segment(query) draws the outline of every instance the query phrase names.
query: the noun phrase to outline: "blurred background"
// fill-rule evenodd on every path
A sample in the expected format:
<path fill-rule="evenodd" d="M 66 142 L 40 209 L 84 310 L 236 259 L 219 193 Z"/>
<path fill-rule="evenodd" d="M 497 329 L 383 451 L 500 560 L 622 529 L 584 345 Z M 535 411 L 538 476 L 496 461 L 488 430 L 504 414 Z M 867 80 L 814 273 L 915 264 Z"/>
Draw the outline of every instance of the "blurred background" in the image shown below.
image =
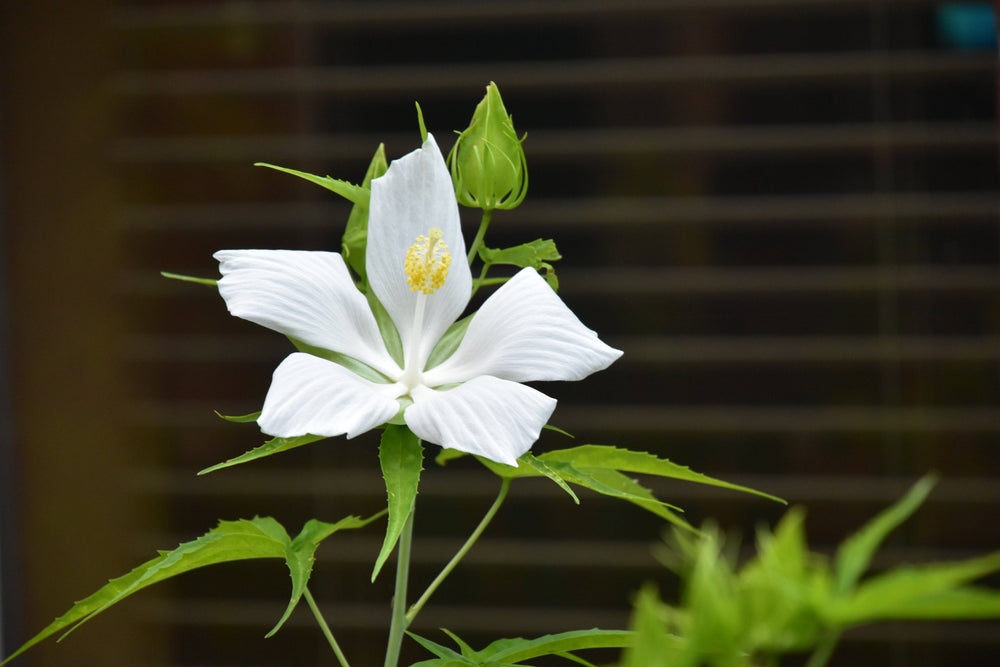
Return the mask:
<path fill-rule="evenodd" d="M 545 433 L 535 451 L 591 442 L 645 449 L 708 474 L 755 487 L 807 506 L 810 542 L 826 551 L 930 469 L 944 476 L 928 505 L 894 536 L 876 567 L 907 561 L 961 558 L 1000 548 L 1000 326 L 995 25 L 991 4 L 932 0 L 618 0 L 372 1 L 50 0 L 0 4 L 0 262 L 0 472 L 3 653 L 17 646 L 107 579 L 228 519 L 272 514 L 294 532 L 307 519 L 373 513 L 385 502 L 374 437 L 329 440 L 260 462 L 198 478 L 195 472 L 260 444 L 257 426 L 226 424 L 212 413 L 243 414 L 259 409 L 274 367 L 291 348 L 281 336 L 229 316 L 214 289 L 161 279 L 159 270 L 217 277 L 213 251 L 225 248 L 337 249 L 349 207 L 327 191 L 251 164 L 264 161 L 359 182 L 379 141 L 396 158 L 418 146 L 414 101 L 446 151 L 493 79 L 526 140 L 531 190 L 519 210 L 496 213 L 489 241 L 502 246 L 552 236 L 566 258 L 557 265 L 563 299 L 625 357 L 587 382 L 539 386 L 561 401 L 552 421 L 578 439 Z M 626 625 L 632 592 L 651 579 L 670 597 L 677 584 L 649 553 L 665 526 L 640 510 L 584 493 L 579 507 L 550 482 L 519 481 L 497 520 L 412 628 L 437 640 L 445 626 L 478 647 L 496 637 Z M 288 575 L 280 561 L 208 568 L 130 598 L 60 644 L 44 644 L 14 664 L 218 667 L 332 664 L 328 649 L 305 608 L 273 639 L 262 639 L 287 603 Z M 347 654 L 357 666 L 381 662 L 392 577 L 368 583 L 382 535 L 375 529 L 336 537 L 320 550 L 312 587 Z M 428 460 L 418 504 L 412 588 L 421 591 L 491 503 L 499 483 L 474 462 L 458 461 L 441 470 Z M 1000 659 L 998 623 L 878 625 L 846 636 L 833 665 L 982 665 Z M 653 481 L 651 486 L 697 524 L 710 516 L 743 535 L 783 514 L 778 504 L 723 491 Z"/>

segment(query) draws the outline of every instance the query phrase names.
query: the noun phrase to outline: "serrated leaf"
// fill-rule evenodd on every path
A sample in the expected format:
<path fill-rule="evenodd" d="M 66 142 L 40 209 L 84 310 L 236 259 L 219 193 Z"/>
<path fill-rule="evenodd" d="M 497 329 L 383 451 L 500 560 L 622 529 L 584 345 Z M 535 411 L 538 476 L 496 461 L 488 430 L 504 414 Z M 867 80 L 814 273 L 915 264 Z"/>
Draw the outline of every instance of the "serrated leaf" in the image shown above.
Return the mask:
<path fill-rule="evenodd" d="M 75 603 L 73 607 L 32 638 L 1 664 L 5 664 L 31 647 L 54 634 L 65 630 L 64 636 L 89 619 L 137 591 L 176 575 L 209 565 L 247 559 L 276 557 L 282 558 L 291 542 L 283 528 L 274 519 L 257 517 L 252 520 L 221 521 L 217 527 L 199 538 L 181 545 L 139 566 L 124 576 L 112 580 L 89 597 Z"/>
<path fill-rule="evenodd" d="M 217 286 L 218 280 L 214 279 L 202 278 L 167 272 L 161 271 L 160 274 L 161 276 L 169 279 L 212 286 Z"/>
<path fill-rule="evenodd" d="M 382 472 L 386 485 L 389 517 L 385 539 L 375 564 L 371 578 L 373 582 L 396 545 L 407 520 L 414 508 L 423 458 L 423 450 L 419 439 L 404 426 L 387 425 L 383 434 L 379 450 Z"/>
<path fill-rule="evenodd" d="M 260 162 L 253 165 L 268 168 L 296 176 L 311 182 L 334 192 L 355 204 L 363 201 L 366 205 L 370 198 L 370 190 L 365 187 L 353 184 L 347 181 L 332 178 L 328 176 L 320 176 L 296 170 L 267 163 Z"/>
<path fill-rule="evenodd" d="M 276 437 L 253 449 L 248 451 L 241 455 L 199 471 L 198 476 L 268 456 L 312 443 L 327 437 L 310 434 L 291 438 Z"/>
<path fill-rule="evenodd" d="M 472 649 L 465 641 L 449 630 L 445 628 L 441 628 L 442 633 L 443 632 L 456 643 L 460 650 L 462 655 L 467 658 L 478 660 L 477 652 Z"/>
<path fill-rule="evenodd" d="M 605 630 L 594 628 L 587 630 L 580 630 L 546 635 L 532 639 L 515 638 L 498 640 L 478 652 L 480 661 L 502 661 L 508 663 L 520 663 L 527 660 L 543 656 L 597 648 L 626 648 L 634 643 L 635 636 L 633 632 L 621 630 Z"/>
<path fill-rule="evenodd" d="M 516 246 L 500 249 L 481 246 L 478 253 L 481 260 L 488 265 L 496 264 L 517 266 L 523 268 L 533 268 L 540 272 L 544 271 L 547 281 L 550 273 L 554 280 L 554 270 L 549 262 L 556 261 L 561 258 L 554 241 L 550 239 L 536 239 L 536 240 Z M 555 282 L 555 288 L 559 284 Z M 550 280 L 550 285 L 554 283 Z"/>
<path fill-rule="evenodd" d="M 342 254 L 347 264 L 360 278 L 362 287 L 367 285 L 367 277 L 365 264 L 366 256 L 367 234 L 370 198 L 363 201 L 357 201 L 351 209 L 342 239 Z M 388 168 L 385 152 L 384 145 L 380 143 L 367 169 L 362 185 L 370 192 L 371 181 L 385 174 Z"/>
<path fill-rule="evenodd" d="M 554 482 L 568 494 L 569 494 L 576 504 L 580 503 L 579 499 L 565 480 L 552 468 L 529 453 L 525 453 L 519 460 L 525 462 L 537 471 Z"/>
<path fill-rule="evenodd" d="M 601 468 L 633 473 L 646 474 L 703 484 L 749 493 L 784 503 L 781 499 L 766 493 L 713 478 L 649 453 L 632 451 L 611 446 L 589 444 L 577 447 L 556 450 L 542 454 L 539 458 L 547 462 L 568 462 L 578 469 L 589 468 Z"/>
<path fill-rule="evenodd" d="M 247 423 L 256 422 L 262 412 L 259 411 L 245 415 L 233 416 L 224 415 L 217 411 L 214 413 L 219 417 L 227 421 L 235 423 Z"/>
<path fill-rule="evenodd" d="M 888 535 L 892 531 L 912 515 L 923 502 L 937 481 L 935 476 L 926 476 L 916 483 L 905 496 L 888 508 L 879 513 L 856 533 L 844 541 L 838 549 L 835 560 L 835 578 L 837 591 L 842 594 L 848 593 L 854 586 L 867 569 L 874 553 Z"/>
<path fill-rule="evenodd" d="M 408 631 L 407 630 L 406 634 L 428 651 L 446 662 L 431 661 L 427 661 L 417 664 L 452 665 L 478 665 L 478 663 L 449 648 L 432 641 Z"/>
<path fill-rule="evenodd" d="M 333 524 L 313 519 L 307 522 L 299 534 L 291 541 L 286 550 L 286 561 L 292 582 L 292 591 L 289 602 L 284 613 L 274 627 L 267 633 L 266 637 L 271 637 L 283 626 L 299 602 L 307 586 L 315 559 L 315 553 L 320 543 L 333 534 L 341 530 L 360 528 L 381 517 L 385 512 L 383 511 L 365 519 L 355 516 L 349 516 Z"/>

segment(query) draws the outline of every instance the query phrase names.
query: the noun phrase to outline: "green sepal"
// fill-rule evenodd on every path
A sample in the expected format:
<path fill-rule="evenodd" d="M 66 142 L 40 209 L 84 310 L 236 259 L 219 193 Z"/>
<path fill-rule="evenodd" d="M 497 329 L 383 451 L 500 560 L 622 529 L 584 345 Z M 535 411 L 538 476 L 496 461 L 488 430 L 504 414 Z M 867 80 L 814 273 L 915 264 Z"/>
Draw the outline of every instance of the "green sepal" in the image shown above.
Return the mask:
<path fill-rule="evenodd" d="M 328 176 L 320 176 L 292 169 L 261 162 L 257 162 L 254 166 L 265 167 L 299 177 L 332 191 L 355 204 L 362 202 L 367 205 L 370 195 L 370 190 L 366 187 L 353 184 L 347 181 L 332 178 Z"/>
<path fill-rule="evenodd" d="M 355 374 L 376 383 L 390 383 L 389 379 L 378 371 L 363 362 L 344 354 L 313 346 L 293 338 L 289 337 L 289 340 L 299 352 L 303 352 L 333 362 L 346 368 Z"/>
<path fill-rule="evenodd" d="M 289 438 L 276 437 L 255 448 L 248 451 L 243 454 L 199 471 L 197 475 L 202 475 L 275 454 L 286 451 L 324 439 L 329 436 L 323 436 L 308 434 L 307 435 Z"/>
<path fill-rule="evenodd" d="M 543 429 L 549 430 L 560 434 L 571 439 L 575 439 L 575 436 L 564 430 L 558 427 L 554 426 L 550 424 L 543 425 Z"/>
<path fill-rule="evenodd" d="M 161 271 L 160 274 L 163 278 L 212 286 L 218 286 L 218 280 L 214 279 L 202 278 L 173 273 L 169 272 Z"/>
<path fill-rule="evenodd" d="M 404 365 L 404 357 L 401 339 L 395 324 L 386 310 L 372 290 L 368 289 L 366 293 L 366 299 L 378 325 L 379 331 L 388 352 L 401 369 Z"/>
<path fill-rule="evenodd" d="M 426 128 L 425 121 L 423 116 L 422 109 L 419 102 L 415 102 L 415 107 L 416 109 L 418 126 L 422 144 L 428 140 L 428 132 Z"/>
<path fill-rule="evenodd" d="M 368 222 L 370 203 L 370 197 L 360 201 L 355 201 L 349 215 L 342 239 L 342 255 L 348 265 L 359 277 L 363 291 L 367 291 L 366 254 Z M 384 145 L 380 143 L 367 169 L 362 185 L 370 194 L 371 181 L 385 174 L 388 168 L 385 152 Z"/>
<path fill-rule="evenodd" d="M 435 458 L 435 463 L 439 466 L 445 466 L 449 461 L 458 459 L 469 455 L 468 453 L 453 449 L 447 448 L 442 448 Z"/>
<path fill-rule="evenodd" d="M 839 593 L 844 594 L 852 589 L 867 569 L 873 555 L 889 533 L 905 521 L 919 508 L 935 485 L 937 480 L 935 476 L 928 475 L 918 481 L 905 496 L 865 524 L 861 529 L 842 543 L 838 549 L 834 563 L 836 586 Z"/>
<path fill-rule="evenodd" d="M 224 415 L 218 411 L 214 411 L 217 416 L 227 421 L 235 423 L 249 423 L 256 422 L 262 412 L 259 411 L 244 415 L 234 416 Z"/>
<path fill-rule="evenodd" d="M 473 313 L 457 321 L 450 325 L 431 351 L 425 366 L 425 370 L 435 367 L 446 360 L 455 352 L 465 335 L 475 313 Z"/>
<path fill-rule="evenodd" d="M 124 576 L 113 579 L 93 594 L 75 603 L 72 608 L 28 641 L 1 664 L 5 664 L 28 649 L 56 633 L 63 632 L 60 639 L 96 615 L 136 592 L 161 581 L 205 566 L 228 562 L 262 558 L 280 558 L 286 560 L 292 581 L 292 594 L 289 606 L 274 632 L 288 616 L 305 589 L 311 570 L 314 552 L 318 543 L 338 530 L 361 527 L 381 515 L 376 515 L 367 519 L 348 517 L 333 525 L 311 520 L 293 541 L 277 521 L 269 517 L 256 517 L 250 520 L 220 521 L 217 527 L 205 534 L 170 551 L 161 551 L 158 556 L 140 565 Z"/>
<path fill-rule="evenodd" d="M 386 485 L 389 517 L 385 539 L 381 550 L 376 560 L 371 578 L 373 582 L 396 545 L 407 519 L 413 511 L 418 488 L 423 459 L 423 450 L 420 440 L 405 426 L 387 425 L 382 435 L 379 451 L 382 472 Z"/>

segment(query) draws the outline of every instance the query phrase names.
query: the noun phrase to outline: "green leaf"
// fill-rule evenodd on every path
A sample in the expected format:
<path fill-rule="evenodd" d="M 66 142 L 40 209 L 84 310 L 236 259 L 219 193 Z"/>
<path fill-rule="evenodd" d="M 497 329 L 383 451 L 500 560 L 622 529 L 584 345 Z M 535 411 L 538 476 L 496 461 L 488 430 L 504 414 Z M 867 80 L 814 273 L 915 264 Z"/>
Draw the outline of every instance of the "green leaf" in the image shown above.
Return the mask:
<path fill-rule="evenodd" d="M 201 278 L 161 271 L 160 275 L 165 278 L 187 282 L 191 282 L 211 286 L 217 286 L 218 282 L 216 279 Z"/>
<path fill-rule="evenodd" d="M 283 528 L 273 518 L 256 518 L 252 520 L 221 521 L 217 527 L 199 538 L 180 545 L 172 551 L 162 553 L 157 557 L 139 566 L 124 576 L 114 579 L 90 596 L 78 602 L 66 613 L 59 617 L 0 664 L 4 664 L 51 635 L 65 630 L 64 636 L 80 625 L 119 601 L 148 586 L 185 572 L 212 564 L 256 558 L 283 558 L 291 542 Z"/>
<path fill-rule="evenodd" d="M 844 541 L 837 551 L 835 562 L 835 577 L 837 592 L 847 595 L 867 569 L 874 553 L 890 532 L 911 516 L 927 497 L 937 480 L 935 476 L 926 476 L 917 482 L 904 497 L 872 519 L 856 533 Z"/>
<path fill-rule="evenodd" d="M 245 415 L 235 416 L 227 416 L 215 411 L 215 414 L 219 417 L 227 421 L 235 423 L 247 423 L 256 422 L 262 412 L 259 411 Z"/>
<path fill-rule="evenodd" d="M 427 665 L 478 665 L 479 663 L 451 649 L 408 631 L 405 633 L 431 653 L 444 661 L 427 661 L 416 664 Z"/>
<path fill-rule="evenodd" d="M 543 429 L 550 430 L 558 433 L 568 438 L 575 439 L 575 436 L 564 430 L 555 426 L 549 424 L 543 425 Z"/>
<path fill-rule="evenodd" d="M 443 448 L 441 450 L 435 458 L 435 463 L 440 466 L 445 466 L 448 462 L 468 455 L 468 453 L 453 449 Z"/>
<path fill-rule="evenodd" d="M 366 258 L 367 235 L 369 208 L 369 198 L 362 201 L 355 201 L 350 213 L 348 219 L 342 239 L 342 254 L 347 264 L 360 278 L 362 286 L 367 287 L 367 277 L 365 264 Z M 366 172 L 362 186 L 370 191 L 370 185 L 372 180 L 381 176 L 387 171 L 388 166 L 385 154 L 384 144 L 379 144 Z"/>
<path fill-rule="evenodd" d="M 626 649 L 621 663 L 622 667 L 694 667 L 698 658 L 685 651 L 685 641 L 668 632 L 667 619 L 670 613 L 669 607 L 662 602 L 653 584 L 646 584 L 639 592 L 636 598 L 630 626 L 634 633 L 633 645 Z"/>
<path fill-rule="evenodd" d="M 959 562 L 896 568 L 867 580 L 860 585 L 853 596 L 834 608 L 832 616 L 835 622 L 844 625 L 851 625 L 879 620 L 889 620 L 899 618 L 909 618 L 910 609 L 933 609 L 933 601 L 936 597 L 949 594 L 953 590 L 985 575 L 1000 571 L 1000 551 L 984 556 Z"/>
<path fill-rule="evenodd" d="M 362 202 L 366 204 L 370 198 L 370 190 L 366 187 L 353 184 L 343 180 L 334 179 L 328 176 L 319 176 L 296 170 L 260 162 L 253 165 L 268 168 L 293 175 L 311 182 L 334 192 L 355 204 Z"/>
<path fill-rule="evenodd" d="M 892 618 L 902 620 L 979 620 L 1000 618 L 1000 591 L 976 587 L 961 587 L 919 598 L 898 609 Z"/>
<path fill-rule="evenodd" d="M 553 267 L 549 262 L 562 259 L 552 239 L 537 239 L 531 242 L 512 247 L 501 249 L 488 248 L 484 246 L 479 247 L 478 255 L 485 265 L 499 264 L 533 268 L 542 273 L 546 280 L 554 290 L 558 291 L 558 281 Z"/>
<path fill-rule="evenodd" d="M 529 453 L 525 453 L 519 460 L 525 462 L 537 471 L 550 479 L 571 496 L 575 503 L 579 504 L 579 499 L 570 487 L 558 473 L 546 464 Z"/>
<path fill-rule="evenodd" d="M 355 516 L 348 516 L 334 524 L 313 520 L 308 521 L 298 535 L 291 541 L 286 550 L 286 561 L 292 582 L 292 593 L 288 604 L 284 613 L 275 626 L 267 633 L 266 637 L 271 637 L 282 627 L 297 605 L 306 589 L 315 559 L 315 553 L 320 543 L 328 537 L 341 530 L 361 528 L 386 513 L 383 511 L 365 519 Z"/>
<path fill-rule="evenodd" d="M 466 657 L 472 659 L 478 659 L 477 652 L 472 649 L 469 645 L 451 631 L 445 628 L 440 629 L 459 646 L 463 657 Z"/>
<path fill-rule="evenodd" d="M 202 470 L 197 475 L 201 475 L 240 464 L 312 443 L 327 437 L 327 436 L 310 435 L 312 434 L 290 438 L 276 437 L 253 449 L 248 451 L 241 455 Z"/>
<path fill-rule="evenodd" d="M 376 561 L 372 575 L 373 582 L 396 545 L 407 519 L 414 509 L 423 458 L 423 450 L 419 439 L 404 426 L 387 425 L 382 437 L 379 452 L 382 470 L 387 490 L 389 518 L 385 540 Z"/>
<path fill-rule="evenodd" d="M 605 648 L 624 648 L 633 645 L 635 637 L 634 632 L 619 630 L 605 630 L 595 628 L 587 630 L 582 630 L 546 635 L 533 639 L 514 638 L 497 640 L 478 652 L 480 661 L 502 661 L 508 663 L 518 663 L 538 657 L 588 649 Z"/>
<path fill-rule="evenodd" d="M 357 375 L 376 383 L 390 383 L 389 379 L 378 371 L 363 362 L 344 354 L 313 346 L 293 338 L 289 337 L 289 341 L 294 345 L 297 350 L 333 362 L 346 368 Z"/>
<path fill-rule="evenodd" d="M 427 141 L 428 137 L 428 133 L 426 127 L 425 122 L 421 108 L 419 102 L 415 102 L 415 104 L 417 115 L 418 125 L 422 143 Z"/>
<path fill-rule="evenodd" d="M 397 328 L 383 305 L 374 294 L 373 290 L 369 289 L 366 294 L 366 298 L 375 318 L 382 338 L 387 350 L 395 362 L 402 368 L 404 364 L 404 358 L 401 340 Z"/>
<path fill-rule="evenodd" d="M 570 462 L 576 469 L 591 468 L 601 468 L 633 473 L 647 474 L 714 486 L 753 494 L 780 502 L 784 501 L 772 495 L 712 478 L 646 452 L 639 452 L 608 446 L 590 444 L 577 447 L 556 450 L 543 454 L 539 458 L 547 462 Z"/>

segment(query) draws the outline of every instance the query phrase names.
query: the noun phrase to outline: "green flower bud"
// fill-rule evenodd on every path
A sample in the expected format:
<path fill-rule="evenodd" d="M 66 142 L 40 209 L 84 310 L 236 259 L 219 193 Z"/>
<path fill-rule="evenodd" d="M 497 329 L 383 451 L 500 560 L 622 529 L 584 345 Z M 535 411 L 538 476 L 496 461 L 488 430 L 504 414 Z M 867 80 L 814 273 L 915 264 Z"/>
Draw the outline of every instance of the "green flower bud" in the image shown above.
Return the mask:
<path fill-rule="evenodd" d="M 484 209 L 512 209 L 520 204 L 527 192 L 528 178 L 525 154 L 513 126 L 512 117 L 508 115 L 496 84 L 491 82 L 487 87 L 485 96 L 476 108 L 469 127 L 460 134 L 448 157 L 457 198 L 462 205 Z"/>

